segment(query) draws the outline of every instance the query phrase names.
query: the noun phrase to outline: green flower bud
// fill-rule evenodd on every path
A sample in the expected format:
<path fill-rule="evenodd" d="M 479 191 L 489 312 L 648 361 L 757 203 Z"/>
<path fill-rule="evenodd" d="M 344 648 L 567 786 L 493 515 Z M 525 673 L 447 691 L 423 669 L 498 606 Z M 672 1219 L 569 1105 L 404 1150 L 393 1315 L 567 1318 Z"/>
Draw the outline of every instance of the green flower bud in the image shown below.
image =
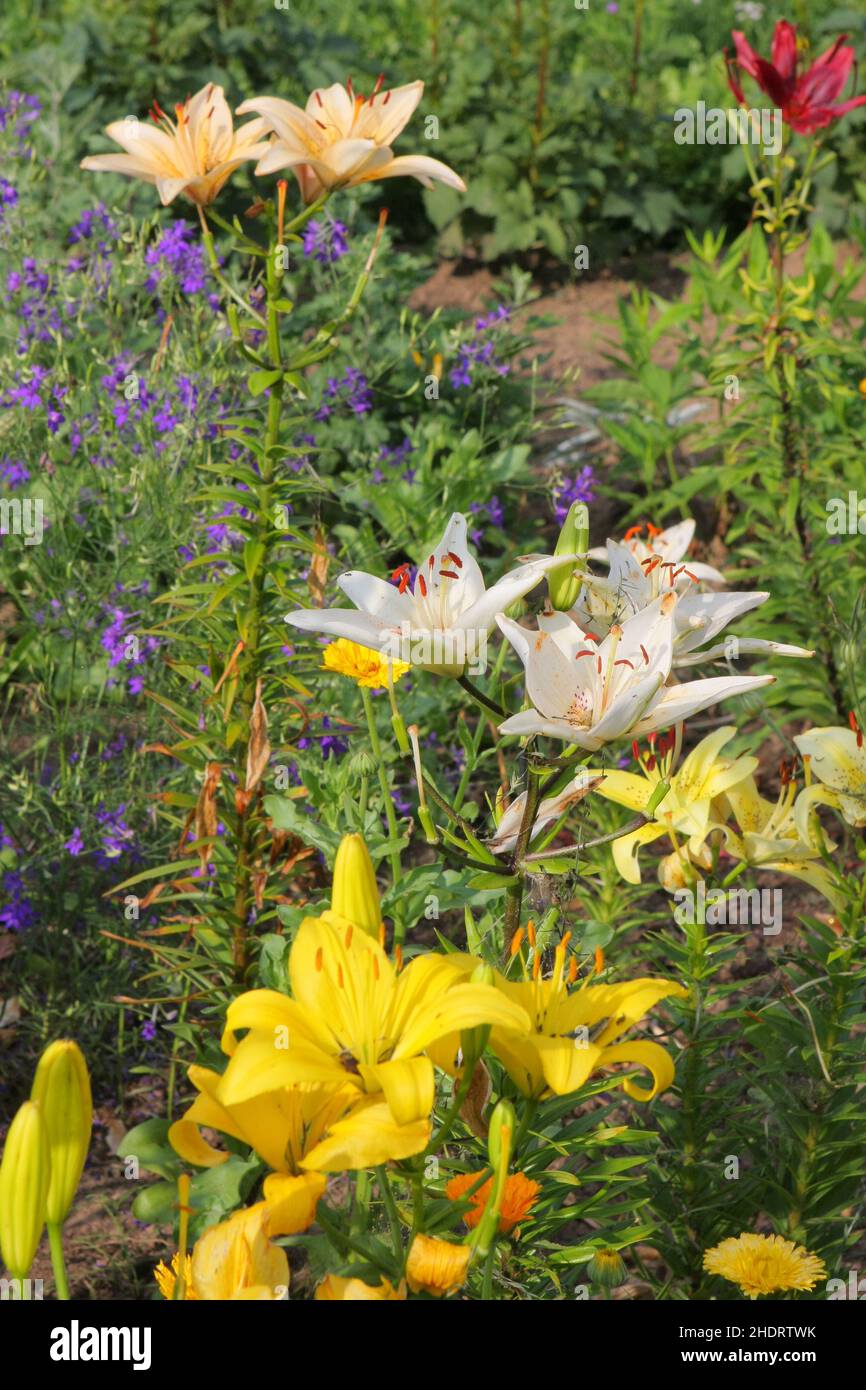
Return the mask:
<path fill-rule="evenodd" d="M 572 503 L 562 528 L 554 551 L 554 555 L 586 555 L 589 541 L 589 519 L 587 506 L 583 503 Z M 581 577 L 574 575 L 574 561 L 569 562 L 550 571 L 547 577 L 549 595 L 552 606 L 559 611 L 568 611 L 576 602 L 582 583 Z"/>
<path fill-rule="evenodd" d="M 610 1248 L 597 1250 L 588 1265 L 588 1273 L 591 1280 L 595 1283 L 611 1288 L 622 1284 L 627 1277 L 627 1270 L 624 1262 L 618 1251 Z"/>

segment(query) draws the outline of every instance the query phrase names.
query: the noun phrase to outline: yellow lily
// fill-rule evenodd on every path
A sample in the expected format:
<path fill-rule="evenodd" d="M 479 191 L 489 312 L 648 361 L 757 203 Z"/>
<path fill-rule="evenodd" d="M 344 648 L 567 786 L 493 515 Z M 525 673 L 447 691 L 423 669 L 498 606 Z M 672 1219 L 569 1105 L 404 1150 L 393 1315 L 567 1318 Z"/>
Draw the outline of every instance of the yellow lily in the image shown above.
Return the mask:
<path fill-rule="evenodd" d="M 345 88 L 339 84 L 313 91 L 304 111 L 289 101 L 273 97 L 252 98 L 238 107 L 238 115 L 256 111 L 264 120 L 276 138 L 257 166 L 256 173 L 263 176 L 289 167 L 296 174 L 305 203 L 312 203 L 326 191 L 390 177 L 413 176 L 429 188 L 434 180 L 465 192 L 463 180 L 443 162 L 424 155 L 394 156 L 390 146 L 403 130 L 419 102 L 425 86 L 420 80 L 388 91 L 381 91 L 381 77 L 369 98 L 354 92 L 350 81 Z"/>
<path fill-rule="evenodd" d="M 228 1103 L 224 1097 L 235 1061 L 231 1061 L 224 1076 L 196 1065 L 189 1068 L 189 1077 L 200 1093 L 187 1112 L 169 1131 L 170 1142 L 181 1157 L 196 1166 L 210 1167 L 226 1161 L 229 1154 L 212 1146 L 201 1136 L 200 1125 L 248 1143 L 273 1171 L 273 1177 L 266 1180 L 265 1195 L 271 1205 L 281 1209 L 280 1225 L 284 1228 L 289 1218 L 299 1222 L 293 1230 L 304 1230 L 313 1220 L 316 1204 L 325 1187 L 324 1172 L 377 1166 L 391 1159 L 402 1159 L 424 1150 L 429 1139 L 429 1124 L 424 1118 L 400 1127 L 381 1096 L 361 1097 L 354 1086 L 293 1085 L 255 1094 L 242 1102 Z M 292 1234 L 283 1228 L 279 1234 Z"/>
<path fill-rule="evenodd" d="M 582 985 L 571 990 L 576 970 L 573 964 L 566 977 L 565 965 L 568 935 L 556 947 L 553 974 L 545 980 L 536 965 L 531 977 L 515 983 L 499 975 L 497 985 L 504 995 L 529 1013 L 533 1031 L 523 1037 L 496 1025 L 491 1033 L 491 1045 L 520 1091 L 527 1097 L 537 1098 L 551 1094 L 566 1095 L 578 1089 L 597 1071 L 622 1062 L 634 1062 L 647 1069 L 653 1078 L 650 1090 L 644 1089 L 625 1078 L 621 1086 L 632 1099 L 647 1101 L 669 1087 L 674 1078 L 674 1063 L 667 1051 L 657 1043 L 642 1040 L 618 1042 L 620 1036 L 665 997 L 687 998 L 687 989 L 671 981 L 657 978 L 640 978 L 611 985 Z"/>
<path fill-rule="evenodd" d="M 108 126 L 105 133 L 126 152 L 89 156 L 80 163 L 83 169 L 100 172 L 111 172 L 138 178 L 155 185 L 163 205 L 168 205 L 180 192 L 200 207 L 212 203 L 232 173 L 245 161 L 263 157 L 268 150 L 266 123 L 259 118 L 234 131 L 231 112 L 221 86 L 211 83 L 183 103 L 175 106 L 176 121 L 172 121 L 155 102 L 151 113 L 154 124 L 127 117 Z"/>
<path fill-rule="evenodd" d="M 349 925 L 344 931 L 322 918 L 304 920 L 291 950 L 289 964 L 292 999 L 270 990 L 249 991 L 229 1005 L 222 1047 L 233 1058 L 221 1085 L 222 1102 L 232 1107 L 268 1092 L 300 1083 L 355 1087 L 360 1094 L 383 1095 L 398 1126 L 427 1118 L 434 1102 L 434 1067 L 425 1051 L 441 1037 L 485 1024 L 497 1024 L 519 1034 L 530 1027 L 525 1011 L 490 985 L 465 981 L 465 962 L 453 963 L 449 956 L 430 953 L 413 959 L 403 971 L 396 970 L 378 941 Z M 242 1029 L 250 1030 L 240 1043 L 236 1035 Z"/>
<path fill-rule="evenodd" d="M 330 1274 L 317 1286 L 314 1297 L 316 1301 L 402 1301 L 406 1299 L 406 1285 L 402 1280 L 396 1288 L 383 1276 L 378 1286 L 370 1285 L 358 1278 L 345 1278 Z"/>
<path fill-rule="evenodd" d="M 797 801 L 796 820 L 800 836 L 811 844 L 816 841 L 810 825 L 811 813 L 818 804 L 829 805 L 838 811 L 847 823 L 856 828 L 866 827 L 866 751 L 862 735 L 851 715 L 851 728 L 833 727 L 816 728 L 794 738 L 794 742 L 802 755 L 809 775 L 819 779 L 803 789 Z"/>
<path fill-rule="evenodd" d="M 191 1287 L 188 1296 L 201 1300 L 276 1300 L 284 1297 L 289 1285 L 289 1267 L 285 1251 L 268 1240 L 268 1205 L 263 1202 L 236 1212 L 225 1221 L 208 1229 L 194 1245 L 191 1260 Z"/>
<path fill-rule="evenodd" d="M 713 799 L 747 778 L 759 765 L 756 757 L 744 756 L 731 760 L 720 758 L 721 749 L 736 733 L 735 727 L 723 727 L 706 736 L 687 756 L 678 771 L 672 773 L 673 747 L 659 741 L 648 755 L 639 758 L 642 775 L 618 770 L 589 770 L 588 777 L 602 775 L 604 779 L 595 789 L 596 794 L 651 817 L 638 829 L 613 841 L 612 852 L 617 869 L 626 881 L 636 884 L 641 881 L 638 852 L 641 847 L 665 835 L 670 836 L 677 859 L 690 861 L 708 869 L 712 860 L 704 840 L 712 826 Z M 663 782 L 669 783 L 669 789 L 650 814 L 647 809 Z M 665 860 L 660 868 L 660 878 L 665 884 L 671 871 Z M 679 843 L 680 836 L 688 841 L 683 847 Z"/>
<path fill-rule="evenodd" d="M 819 849 L 803 837 L 800 826 L 806 826 L 803 798 L 810 789 L 798 793 L 794 781 L 783 782 L 777 801 L 772 802 L 761 796 L 753 778 L 749 776 L 724 794 L 722 815 L 729 811 L 733 813 L 739 833 L 730 826 L 724 825 L 725 845 L 731 855 L 755 868 L 786 874 L 810 884 L 838 909 L 844 902 L 830 872 L 821 861 Z"/>

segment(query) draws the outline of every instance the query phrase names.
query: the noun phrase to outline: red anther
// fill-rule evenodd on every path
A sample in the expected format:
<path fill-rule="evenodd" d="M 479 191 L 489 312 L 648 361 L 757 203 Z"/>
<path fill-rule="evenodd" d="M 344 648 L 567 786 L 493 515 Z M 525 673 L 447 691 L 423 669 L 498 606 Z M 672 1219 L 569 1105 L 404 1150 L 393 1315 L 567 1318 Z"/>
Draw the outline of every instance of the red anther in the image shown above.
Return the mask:
<path fill-rule="evenodd" d="M 598 656 L 597 661 L 597 671 L 600 676 L 603 668 L 602 665 L 602 660 L 600 656 Z"/>
<path fill-rule="evenodd" d="M 322 122 L 316 118 L 315 123 L 323 130 L 327 131 L 327 127 L 325 123 Z"/>
<path fill-rule="evenodd" d="M 637 740 L 633 740 L 632 745 L 631 744 L 633 756 L 636 761 L 640 761 L 640 752 L 639 745 Z"/>
<path fill-rule="evenodd" d="M 646 770 L 650 772 L 654 770 L 656 766 L 657 761 L 655 755 L 650 755 L 646 763 Z"/>
<path fill-rule="evenodd" d="M 698 582 L 697 577 L 690 571 L 684 567 L 683 567 L 686 574 L 688 578 L 694 582 Z"/>
<path fill-rule="evenodd" d="M 383 101 L 383 107 L 387 105 L 390 99 L 391 95 L 390 89 L 385 95 Z"/>
<path fill-rule="evenodd" d="M 407 572 L 410 568 L 409 562 L 405 562 L 393 570 L 391 574 L 391 579 L 395 579 Z"/>
<path fill-rule="evenodd" d="M 443 569 L 439 571 L 440 577 L 452 579 L 458 579 L 459 577 L 457 573 L 453 571 Z"/>
<path fill-rule="evenodd" d="M 648 734 L 648 742 L 651 748 L 655 749 L 655 747 L 658 737 L 657 731 L 653 731 Z"/>
<path fill-rule="evenodd" d="M 372 95 L 373 96 L 377 95 L 381 88 L 384 80 L 384 73 L 380 73 L 376 80 L 373 90 Z"/>
<path fill-rule="evenodd" d="M 851 729 L 856 735 L 857 748 L 863 747 L 863 734 L 860 728 L 854 712 L 850 710 L 849 715 L 849 724 Z"/>
<path fill-rule="evenodd" d="M 320 93 L 317 89 L 314 94 L 316 101 L 320 108 L 323 108 L 323 102 Z"/>
<path fill-rule="evenodd" d="M 654 555 L 643 560 L 641 563 L 645 569 L 647 577 L 661 563 L 661 559 L 658 555 Z"/>
<path fill-rule="evenodd" d="M 418 578 L 418 582 L 422 597 L 427 598 L 427 585 L 423 575 L 419 573 Z"/>
<path fill-rule="evenodd" d="M 627 665 L 630 669 L 635 670 L 633 663 L 627 659 L 621 659 L 614 662 L 614 666 Z"/>
<path fill-rule="evenodd" d="M 352 79 L 351 75 L 347 76 L 346 89 L 351 96 L 353 91 Z"/>
<path fill-rule="evenodd" d="M 431 571 L 434 567 L 435 563 L 435 558 L 432 554 L 428 560 L 428 567 Z"/>
<path fill-rule="evenodd" d="M 453 552 L 447 552 L 449 558 L 458 569 L 463 568 L 463 563 L 460 557 Z"/>
<path fill-rule="evenodd" d="M 643 524 L 639 524 L 631 527 L 625 532 L 624 540 L 628 541 L 637 536 L 640 536 L 643 530 Z"/>
<path fill-rule="evenodd" d="M 663 528 L 656 527 L 651 522 L 647 522 L 647 530 L 650 540 L 654 537 L 662 534 Z"/>
<path fill-rule="evenodd" d="M 158 117 L 165 117 L 165 113 L 160 106 L 157 100 L 155 98 L 152 104 L 152 110 L 155 111 Z"/>
<path fill-rule="evenodd" d="M 596 634 L 587 631 L 584 633 L 584 637 L 596 643 L 600 640 Z"/>
<path fill-rule="evenodd" d="M 649 665 L 649 657 L 647 652 L 643 644 L 639 644 L 640 646 L 640 650 L 643 656 L 645 663 Z"/>
<path fill-rule="evenodd" d="M 792 779 L 792 770 L 787 760 L 783 759 L 778 766 L 778 772 L 781 784 L 784 787 L 788 785 Z"/>
<path fill-rule="evenodd" d="M 596 655 L 592 649 L 584 649 L 575 654 L 575 659 L 579 659 L 582 657 Z"/>

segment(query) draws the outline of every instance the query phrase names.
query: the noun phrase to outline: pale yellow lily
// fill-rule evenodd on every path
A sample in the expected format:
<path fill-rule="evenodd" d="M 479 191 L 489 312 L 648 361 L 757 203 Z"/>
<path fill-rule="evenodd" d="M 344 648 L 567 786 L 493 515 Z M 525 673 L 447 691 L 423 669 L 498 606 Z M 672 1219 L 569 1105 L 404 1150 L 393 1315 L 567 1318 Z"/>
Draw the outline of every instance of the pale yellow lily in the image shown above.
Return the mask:
<path fill-rule="evenodd" d="M 390 146 L 403 130 L 419 102 L 425 86 L 420 80 L 388 91 L 380 91 L 381 77 L 370 97 L 363 97 L 349 85 L 314 90 L 307 102 L 305 111 L 288 101 L 273 97 L 252 98 L 238 107 L 238 114 L 259 113 L 276 137 L 255 171 L 262 176 L 290 167 L 296 175 L 305 202 L 309 204 L 329 190 L 391 177 L 412 176 L 429 188 L 434 180 L 465 192 L 463 180 L 443 162 L 424 155 L 394 156 Z"/>
<path fill-rule="evenodd" d="M 518 1035 L 530 1027 L 525 1011 L 490 985 L 466 981 L 466 960 L 432 953 L 414 958 L 403 971 L 396 969 L 377 940 L 350 925 L 341 931 L 330 920 L 306 918 L 291 949 L 289 967 L 292 999 L 270 990 L 250 991 L 230 1004 L 222 1046 L 233 1058 L 220 1087 L 223 1104 L 234 1106 L 280 1088 L 300 1083 L 353 1086 L 361 1093 L 384 1097 L 398 1126 L 428 1118 L 434 1099 L 434 1067 L 425 1051 L 441 1037 L 486 1024 L 505 1026 Z M 245 1028 L 250 1032 L 238 1043 L 237 1033 Z"/>
<path fill-rule="evenodd" d="M 206 206 L 214 200 L 230 176 L 245 161 L 263 158 L 268 149 L 266 122 L 258 118 L 235 131 L 230 110 L 221 87 L 211 83 L 175 108 L 176 121 L 172 121 L 154 102 L 153 124 L 128 117 L 107 126 L 106 134 L 124 149 L 125 153 L 88 156 L 80 163 L 83 169 L 100 172 L 111 172 L 138 178 L 156 186 L 162 205 L 169 205 L 180 192 L 198 206 Z"/>
<path fill-rule="evenodd" d="M 670 1086 L 674 1078 L 674 1062 L 666 1050 L 655 1042 L 640 1040 L 617 1042 L 623 1033 L 665 997 L 686 998 L 688 990 L 672 981 L 655 978 L 640 978 L 611 985 L 573 985 L 574 966 L 566 976 L 567 937 L 556 947 L 553 974 L 545 980 L 536 966 L 532 976 L 516 983 L 498 975 L 497 986 L 506 997 L 529 1013 L 533 1030 L 527 1035 L 516 1035 L 498 1026 L 491 1032 L 491 1045 L 524 1096 L 536 1098 L 551 1094 L 566 1095 L 580 1088 L 596 1072 L 619 1063 L 636 1063 L 650 1072 L 653 1084 L 649 1090 L 622 1079 L 622 1088 L 633 1100 L 648 1101 Z"/>
<path fill-rule="evenodd" d="M 726 791 L 720 800 L 719 819 L 726 820 L 729 813 L 733 814 L 739 833 L 729 825 L 724 825 L 725 847 L 732 856 L 754 868 L 790 875 L 811 885 L 838 909 L 842 905 L 843 897 L 830 872 L 821 861 L 819 848 L 804 838 L 798 824 L 798 809 L 807 791 L 798 792 L 794 781 L 783 782 L 777 801 L 772 802 L 761 796 L 753 778 L 749 776 Z M 800 823 L 806 823 L 800 810 Z M 835 846 L 830 842 L 827 847 L 832 850 Z"/>
<path fill-rule="evenodd" d="M 735 727 L 723 727 L 706 736 L 687 756 L 678 771 L 671 772 L 674 750 L 659 744 L 639 760 L 641 775 L 620 770 L 588 769 L 587 776 L 603 775 L 604 780 L 596 787 L 596 793 L 632 810 L 647 814 L 647 809 L 663 782 L 667 782 L 670 788 L 655 807 L 645 825 L 613 841 L 612 852 L 617 869 L 626 881 L 636 884 L 641 881 L 638 852 L 641 847 L 665 835 L 669 836 L 674 846 L 674 854 L 660 864 L 659 876 L 665 886 L 679 886 L 679 874 L 690 862 L 709 869 L 712 861 L 705 839 L 713 825 L 713 799 L 750 776 L 758 766 L 758 759 L 749 755 L 727 760 L 719 756 L 722 748 L 736 733 Z M 669 864 L 671 857 L 678 865 Z"/>
<path fill-rule="evenodd" d="M 847 823 L 856 828 L 866 827 L 866 750 L 862 735 L 852 718 L 852 728 L 834 727 L 815 728 L 793 739 L 804 760 L 808 776 L 818 778 L 801 792 L 796 805 L 796 822 L 801 837 L 810 843 L 817 844 L 811 822 L 811 813 L 818 804 L 826 804 L 836 809 Z"/>

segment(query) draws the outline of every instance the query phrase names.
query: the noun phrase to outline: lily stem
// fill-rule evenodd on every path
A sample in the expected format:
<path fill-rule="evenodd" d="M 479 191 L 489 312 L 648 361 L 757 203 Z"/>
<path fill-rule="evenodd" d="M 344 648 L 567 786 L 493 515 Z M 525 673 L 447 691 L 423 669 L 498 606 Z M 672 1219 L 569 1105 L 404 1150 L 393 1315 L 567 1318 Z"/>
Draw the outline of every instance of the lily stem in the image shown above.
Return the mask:
<path fill-rule="evenodd" d="M 486 696 L 465 674 L 457 677 L 457 683 L 477 702 L 501 720 L 507 719 L 507 711 L 503 710 L 497 703 Z"/>
<path fill-rule="evenodd" d="M 58 1223 L 47 1222 L 50 1252 L 58 1300 L 68 1301 L 70 1297 L 63 1251 L 62 1236 L 62 1225 Z"/>

